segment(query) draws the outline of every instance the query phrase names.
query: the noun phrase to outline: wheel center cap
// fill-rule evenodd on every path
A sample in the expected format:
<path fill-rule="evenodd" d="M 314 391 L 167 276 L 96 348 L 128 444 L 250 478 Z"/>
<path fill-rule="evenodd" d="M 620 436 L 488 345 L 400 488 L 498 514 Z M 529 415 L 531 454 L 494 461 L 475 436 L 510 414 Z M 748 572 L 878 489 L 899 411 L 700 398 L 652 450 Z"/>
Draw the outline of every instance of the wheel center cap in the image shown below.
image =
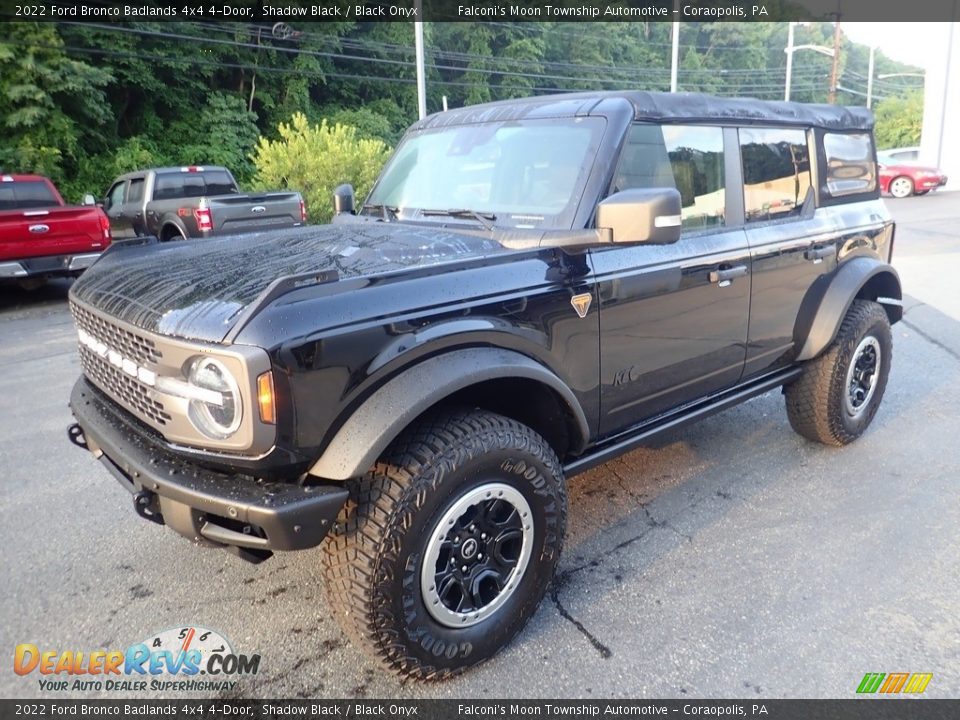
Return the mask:
<path fill-rule="evenodd" d="M 463 544 L 461 548 L 461 554 L 464 559 L 471 559 L 476 555 L 478 548 L 478 544 L 476 540 L 472 538 L 468 538 Z"/>

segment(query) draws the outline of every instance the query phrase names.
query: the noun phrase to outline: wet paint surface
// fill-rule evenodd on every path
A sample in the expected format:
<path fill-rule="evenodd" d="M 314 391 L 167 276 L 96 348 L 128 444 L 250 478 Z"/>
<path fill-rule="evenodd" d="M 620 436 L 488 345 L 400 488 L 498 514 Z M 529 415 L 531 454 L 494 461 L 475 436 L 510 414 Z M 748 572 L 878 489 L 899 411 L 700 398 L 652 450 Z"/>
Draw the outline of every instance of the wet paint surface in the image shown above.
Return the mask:
<path fill-rule="evenodd" d="M 467 261 L 510 251 L 491 239 L 452 232 L 440 228 L 369 222 L 299 228 L 281 232 L 259 233 L 192 242 L 144 246 L 113 251 L 87 271 L 74 286 L 70 295 L 85 304 L 144 330 L 172 336 L 216 342 L 223 338 L 246 306 L 257 298 L 272 281 L 285 276 L 335 269 L 341 278 L 372 276 L 410 268 L 426 267 L 454 261 Z"/>

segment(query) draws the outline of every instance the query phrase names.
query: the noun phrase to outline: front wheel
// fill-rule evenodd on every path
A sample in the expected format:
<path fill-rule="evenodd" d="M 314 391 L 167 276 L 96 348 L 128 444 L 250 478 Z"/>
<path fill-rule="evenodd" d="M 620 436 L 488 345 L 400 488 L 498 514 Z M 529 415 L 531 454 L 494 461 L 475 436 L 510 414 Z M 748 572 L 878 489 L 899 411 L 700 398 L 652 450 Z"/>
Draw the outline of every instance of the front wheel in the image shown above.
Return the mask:
<path fill-rule="evenodd" d="M 911 196 L 914 192 L 914 183 L 908 176 L 899 176 L 891 181 L 889 188 L 890 194 L 896 198 L 905 198 Z"/>
<path fill-rule="evenodd" d="M 845 445 L 858 438 L 870 424 L 881 402 L 887 382 L 892 358 L 892 336 L 888 316 L 880 304 L 856 299 L 847 313 L 835 339 L 825 352 L 805 365 L 799 378 L 785 388 L 786 406 L 790 423 L 794 430 L 808 439 L 831 445 Z"/>
<path fill-rule="evenodd" d="M 334 613 L 346 633 L 370 654 L 401 675 L 423 680 L 436 680 L 455 675 L 493 656 L 515 636 L 536 610 L 553 575 L 560 554 L 565 527 L 566 499 L 562 469 L 553 449 L 535 431 L 513 420 L 482 410 L 461 409 L 442 412 L 409 428 L 388 450 L 368 475 L 355 483 L 334 532 L 324 542 L 323 561 L 327 595 Z"/>

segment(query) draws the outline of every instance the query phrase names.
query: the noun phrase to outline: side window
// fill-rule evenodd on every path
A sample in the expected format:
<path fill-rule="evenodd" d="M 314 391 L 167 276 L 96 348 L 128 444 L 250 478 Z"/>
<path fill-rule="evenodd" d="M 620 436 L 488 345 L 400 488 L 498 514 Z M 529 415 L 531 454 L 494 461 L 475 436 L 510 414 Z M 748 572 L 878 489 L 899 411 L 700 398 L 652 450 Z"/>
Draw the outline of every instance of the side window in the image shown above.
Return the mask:
<path fill-rule="evenodd" d="M 823 142 L 826 161 L 826 173 L 825 190 L 833 197 L 872 192 L 876 189 L 876 169 L 874 161 L 874 153 L 870 135 L 866 133 L 824 133 Z"/>
<path fill-rule="evenodd" d="M 118 207 L 123 204 L 124 192 L 126 185 L 126 181 L 122 181 L 115 184 L 108 193 L 106 205 L 108 209 Z"/>
<path fill-rule="evenodd" d="M 684 125 L 661 125 L 637 123 L 630 130 L 613 183 L 613 192 L 634 188 L 674 187 L 680 192 L 682 207 L 681 215 L 683 228 L 689 230 L 717 227 L 724 225 L 725 197 L 723 130 L 719 127 Z"/>
<path fill-rule="evenodd" d="M 811 185 L 811 176 L 809 154 L 805 130 L 772 128 L 740 128 L 739 133 L 744 179 L 745 219 L 749 222 L 783 219 L 799 215 Z"/>
<path fill-rule="evenodd" d="M 142 178 L 131 179 L 129 190 L 127 194 L 127 203 L 140 202 L 143 198 L 144 179 Z"/>

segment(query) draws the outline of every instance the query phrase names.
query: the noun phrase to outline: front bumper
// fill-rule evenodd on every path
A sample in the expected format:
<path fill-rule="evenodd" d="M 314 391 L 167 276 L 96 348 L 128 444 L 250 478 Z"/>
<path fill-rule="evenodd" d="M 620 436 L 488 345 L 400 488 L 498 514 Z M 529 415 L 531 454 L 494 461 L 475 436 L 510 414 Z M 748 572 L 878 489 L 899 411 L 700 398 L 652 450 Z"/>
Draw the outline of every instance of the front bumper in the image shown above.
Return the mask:
<path fill-rule="evenodd" d="M 78 274 L 90 266 L 100 257 L 101 252 L 70 255 L 64 255 L 40 257 L 0 263 L 0 279 L 21 279 L 40 276 L 66 276 Z"/>
<path fill-rule="evenodd" d="M 72 390 L 70 406 L 77 423 L 67 430 L 73 443 L 89 450 L 134 497 L 135 510 L 143 517 L 164 524 L 195 543 L 230 549 L 246 559 L 256 561 L 269 557 L 270 551 L 306 549 L 318 545 L 329 531 L 348 495 L 348 491 L 341 485 L 310 486 L 268 481 L 241 474 L 223 474 L 186 461 L 148 442 L 126 414 L 81 377 Z"/>

